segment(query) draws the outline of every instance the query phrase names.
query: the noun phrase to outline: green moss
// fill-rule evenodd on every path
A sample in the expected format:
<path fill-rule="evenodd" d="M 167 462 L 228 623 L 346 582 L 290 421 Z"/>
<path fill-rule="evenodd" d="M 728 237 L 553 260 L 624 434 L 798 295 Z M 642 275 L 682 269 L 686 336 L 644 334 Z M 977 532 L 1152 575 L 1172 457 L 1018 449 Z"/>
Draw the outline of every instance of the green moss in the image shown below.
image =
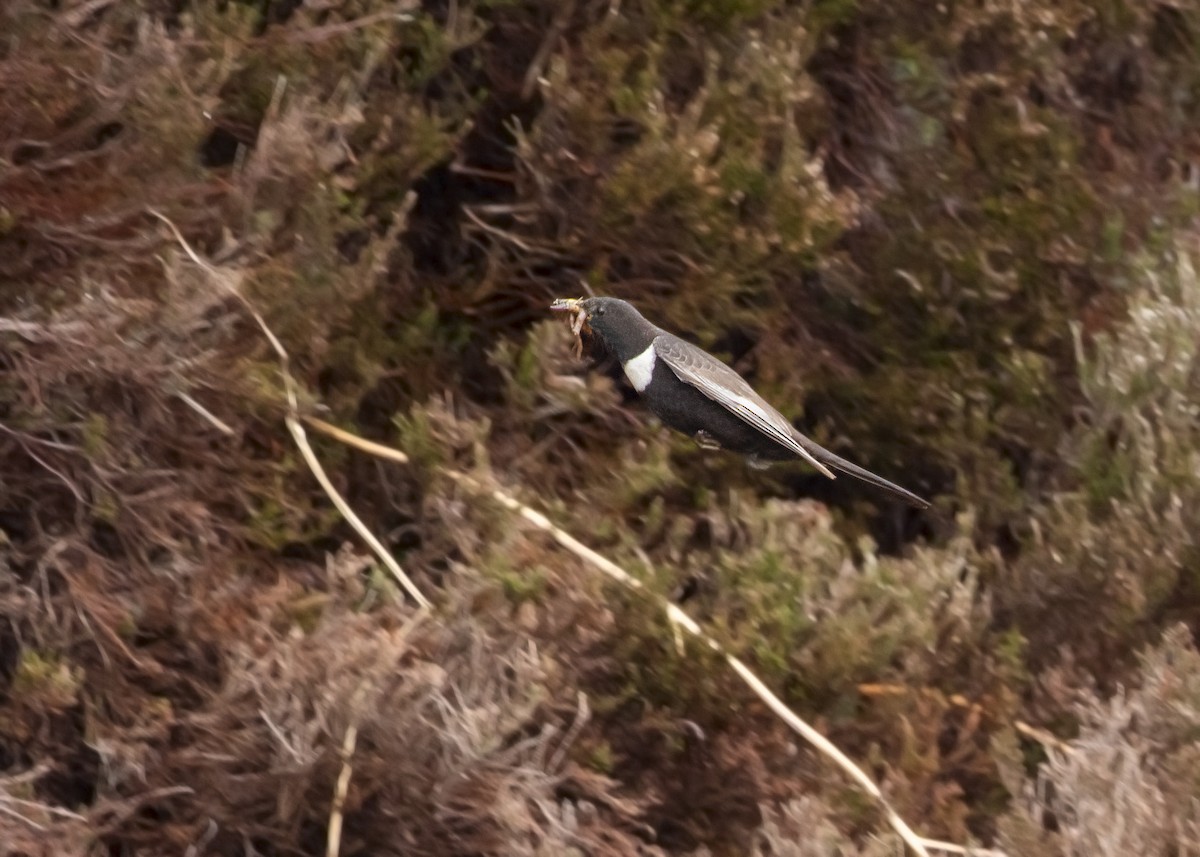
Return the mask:
<path fill-rule="evenodd" d="M 718 31 L 728 31 L 737 26 L 763 15 L 782 4 L 781 0 L 682 0 L 681 8 L 682 14 L 692 21 L 706 28 L 714 28 Z"/>
<path fill-rule="evenodd" d="M 445 462 L 445 455 L 440 445 L 435 439 L 428 413 L 421 408 L 415 408 L 407 414 L 398 414 L 393 419 L 393 424 L 397 432 L 397 446 L 415 463 L 427 468 L 433 468 Z"/>
<path fill-rule="evenodd" d="M 588 749 L 585 759 L 585 764 L 594 771 L 607 775 L 612 773 L 615 761 L 612 746 L 606 741 L 601 740 Z"/>
<path fill-rule="evenodd" d="M 407 82 L 415 91 L 426 85 L 445 68 L 454 52 L 466 45 L 453 39 L 447 29 L 439 25 L 432 15 L 418 15 L 406 29 L 404 43 L 406 57 L 403 68 L 408 78 Z M 459 33 L 470 32 L 470 19 L 461 23 Z M 481 27 L 477 32 L 482 35 Z"/>
<path fill-rule="evenodd" d="M 127 642 L 133 641 L 140 631 L 137 612 L 130 610 L 122 614 L 114 630 L 121 638 Z"/>
<path fill-rule="evenodd" d="M 28 706 L 43 706 L 54 709 L 66 708 L 76 703 L 84 678 L 82 667 L 72 665 L 59 655 L 28 649 L 21 652 L 12 680 L 12 696 Z"/>
<path fill-rule="evenodd" d="M 489 353 L 489 362 L 505 376 L 508 400 L 515 406 L 523 410 L 531 410 L 544 394 L 545 375 L 542 362 L 544 358 L 543 338 L 532 335 L 524 343 L 518 344 L 510 340 L 501 340 Z"/>
<path fill-rule="evenodd" d="M 1085 440 L 1078 464 L 1080 479 L 1092 509 L 1101 513 L 1107 510 L 1112 500 L 1126 494 L 1128 483 L 1128 463 L 1124 461 L 1119 450 L 1114 450 L 1108 439 L 1097 435 Z"/>
<path fill-rule="evenodd" d="M 606 710 L 614 710 L 634 700 L 651 709 L 692 717 L 699 711 L 712 718 L 727 718 L 736 710 L 738 697 L 733 694 L 731 680 L 722 660 L 706 646 L 698 643 L 682 632 L 676 633 L 666 620 L 661 609 L 647 599 L 621 593 L 612 603 L 620 632 L 612 653 L 613 663 L 619 665 L 620 690 L 607 693 Z M 680 639 L 685 647 L 682 653 L 675 647 Z"/>
<path fill-rule="evenodd" d="M 98 520 L 115 526 L 120 516 L 120 502 L 116 494 L 101 486 L 97 486 L 92 493 L 92 503 L 91 510 L 94 517 Z"/>
<path fill-rule="evenodd" d="M 406 597 L 391 571 L 379 563 L 372 563 L 367 570 L 363 596 L 355 606 L 356 611 L 366 612 L 379 602 L 386 604 L 402 603 Z"/>
<path fill-rule="evenodd" d="M 859 0 L 814 0 L 808 19 L 816 32 L 822 32 L 833 29 L 849 22 L 859 13 L 860 5 Z"/>
<path fill-rule="evenodd" d="M 463 116 L 472 105 L 471 101 L 461 106 L 462 113 L 455 111 L 445 116 L 416 105 L 405 105 L 388 118 L 402 129 L 391 143 L 372 155 L 364 165 L 362 185 L 365 196 L 363 201 L 372 211 L 392 209 L 401 205 L 417 179 L 431 167 L 448 159 L 465 131 Z M 367 124 L 355 134 L 367 142 L 384 134 L 382 127 Z"/>
<path fill-rule="evenodd" d="M 1018 628 L 1014 627 L 1003 632 L 995 643 L 993 649 L 997 662 L 997 670 L 1003 677 L 1005 686 L 1014 689 L 1020 688 L 1027 683 L 1030 678 L 1027 661 L 1028 641 Z"/>
<path fill-rule="evenodd" d="M 851 829 L 870 829 L 878 815 L 878 809 L 877 804 L 860 790 L 849 788 L 840 788 L 835 790 L 829 802 L 836 814 L 841 817 L 845 825 Z"/>
<path fill-rule="evenodd" d="M 291 482 L 292 474 L 305 474 L 304 485 L 308 485 L 309 472 L 306 467 L 290 456 L 286 456 L 275 470 L 272 478 L 257 485 L 251 495 L 243 531 L 245 536 L 255 544 L 276 551 L 293 544 L 305 544 L 328 535 L 342 519 L 335 507 L 316 508 L 310 505 L 315 494 L 298 490 Z"/>
<path fill-rule="evenodd" d="M 108 418 L 105 414 L 93 411 L 89 413 L 82 426 L 81 441 L 84 452 L 90 460 L 99 461 L 104 461 L 109 453 L 109 434 L 110 430 Z"/>
<path fill-rule="evenodd" d="M 614 497 L 610 495 L 610 501 L 615 509 L 629 508 L 648 496 L 655 495 L 679 482 L 680 477 L 671 464 L 668 444 L 653 441 L 640 450 L 626 446 L 621 452 L 621 460 L 614 469 L 612 484 Z"/>
<path fill-rule="evenodd" d="M 320 592 L 315 592 L 291 600 L 284 607 L 284 615 L 288 627 L 296 627 L 306 634 L 311 634 L 319 625 L 331 600 L 328 593 Z"/>
<path fill-rule="evenodd" d="M 970 612 L 939 615 L 928 610 L 928 604 L 949 597 L 960 584 L 962 546 L 945 553 L 927 553 L 906 562 L 878 557 L 868 539 L 858 546 L 859 560 L 832 528 L 832 521 L 794 504 L 775 502 L 762 506 L 740 505 L 736 526 L 744 533 L 745 544 L 734 550 L 719 550 L 713 559 L 717 599 L 709 608 L 720 634 L 734 652 L 748 655 L 767 681 L 795 701 L 819 706 L 830 715 L 848 699 L 853 708 L 854 686 L 863 681 L 885 681 L 901 661 L 914 670 L 916 653 L 928 651 L 939 636 L 953 627 L 963 643 L 973 635 L 964 625 Z"/>
<path fill-rule="evenodd" d="M 485 566 L 485 573 L 499 582 L 506 598 L 515 605 L 530 601 L 539 601 L 544 595 L 548 578 L 545 569 L 524 567 L 520 568 L 512 568 L 498 556 L 493 556 Z"/>

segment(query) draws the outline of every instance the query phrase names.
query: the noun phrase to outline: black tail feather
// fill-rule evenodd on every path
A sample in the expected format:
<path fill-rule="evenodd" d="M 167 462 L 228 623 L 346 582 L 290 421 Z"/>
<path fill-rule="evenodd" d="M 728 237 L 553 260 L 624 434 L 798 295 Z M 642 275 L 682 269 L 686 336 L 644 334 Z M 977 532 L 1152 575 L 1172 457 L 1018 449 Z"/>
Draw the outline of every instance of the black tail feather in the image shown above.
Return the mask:
<path fill-rule="evenodd" d="M 907 490 L 879 476 L 832 453 L 798 432 L 794 432 L 795 439 L 816 459 L 829 466 L 880 488 L 901 498 L 914 507 L 924 509 L 930 507 L 930 502 Z"/>

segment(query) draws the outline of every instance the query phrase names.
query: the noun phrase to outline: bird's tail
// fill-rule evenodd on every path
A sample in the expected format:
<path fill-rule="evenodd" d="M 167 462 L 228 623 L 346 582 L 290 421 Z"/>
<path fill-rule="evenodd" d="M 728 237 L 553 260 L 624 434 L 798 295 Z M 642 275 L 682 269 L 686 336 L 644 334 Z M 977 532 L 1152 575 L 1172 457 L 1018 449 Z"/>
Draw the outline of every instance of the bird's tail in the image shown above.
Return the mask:
<path fill-rule="evenodd" d="M 827 465 L 878 487 L 901 498 L 915 507 L 924 509 L 931 505 L 928 501 L 905 489 L 875 474 L 836 455 L 798 432 L 793 433 L 797 442 L 817 460 Z"/>

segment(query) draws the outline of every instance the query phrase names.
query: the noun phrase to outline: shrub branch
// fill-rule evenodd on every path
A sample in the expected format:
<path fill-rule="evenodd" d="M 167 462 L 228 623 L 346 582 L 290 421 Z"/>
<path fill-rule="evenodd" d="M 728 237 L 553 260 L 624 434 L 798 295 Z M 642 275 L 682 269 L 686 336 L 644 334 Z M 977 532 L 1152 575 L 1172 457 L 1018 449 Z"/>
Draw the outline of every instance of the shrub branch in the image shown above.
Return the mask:
<path fill-rule="evenodd" d="M 189 258 L 211 276 L 214 282 L 236 298 L 247 312 L 252 316 L 278 357 L 285 390 L 288 412 L 284 419 L 287 427 L 311 472 L 339 512 L 362 538 L 400 584 L 420 607 L 429 608 L 430 603 L 406 574 L 391 554 L 366 526 L 332 484 L 308 442 L 306 434 L 298 418 L 299 410 L 296 383 L 291 373 L 289 356 L 280 341 L 271 330 L 262 316 L 222 272 L 201 258 L 191 247 L 171 220 L 157 210 L 148 209 L 149 213 L 165 223 Z"/>
<path fill-rule="evenodd" d="M 928 857 L 930 850 L 987 857 L 1004 857 L 1003 851 L 972 849 L 919 836 L 896 811 L 877 784 L 856 764 L 828 739 L 794 712 L 741 660 L 724 649 L 718 641 L 706 633 L 695 620 L 676 605 L 652 593 L 641 582 L 615 563 L 587 546 L 548 519 L 545 515 L 526 505 L 502 489 L 485 485 L 474 477 L 459 471 L 444 469 L 442 473 L 474 494 L 488 496 L 546 534 L 581 560 L 627 588 L 658 601 L 674 628 L 682 629 L 720 655 L 751 690 L 781 719 L 794 731 L 821 753 L 830 759 L 881 807 L 891 827 L 916 854 Z M 399 463 L 408 463 L 411 459 L 402 451 L 364 439 L 310 415 L 304 419 L 314 430 L 374 456 Z"/>
<path fill-rule="evenodd" d="M 930 850 L 995 857 L 1004 857 L 1001 851 L 972 849 L 920 837 L 898 813 L 876 783 L 864 771 L 828 739 L 789 708 L 744 662 L 724 649 L 718 641 L 706 633 L 695 620 L 676 605 L 656 595 L 618 565 L 584 544 L 543 515 L 502 489 L 488 485 L 465 473 L 447 468 L 441 472 L 476 496 L 487 496 L 531 524 L 587 564 L 628 589 L 656 600 L 673 627 L 684 631 L 720 655 L 758 698 L 796 733 L 834 763 L 877 803 L 891 827 L 917 856 L 929 857 Z M 240 302 L 253 318 L 279 358 L 288 411 L 284 420 L 308 467 L 334 505 L 422 609 L 431 605 L 332 485 L 309 444 L 301 421 L 327 436 L 379 458 L 405 464 L 411 462 L 405 452 L 358 437 L 318 418 L 300 415 L 296 382 L 291 374 L 288 354 L 261 315 L 221 272 L 196 254 L 170 219 L 154 209 L 148 211 L 166 224 L 187 256 Z M 341 807 L 351 771 L 349 761 L 358 734 L 353 725 L 346 732 L 343 743 L 343 766 L 338 780 L 327 843 L 329 855 L 336 857 L 340 843 Z"/>

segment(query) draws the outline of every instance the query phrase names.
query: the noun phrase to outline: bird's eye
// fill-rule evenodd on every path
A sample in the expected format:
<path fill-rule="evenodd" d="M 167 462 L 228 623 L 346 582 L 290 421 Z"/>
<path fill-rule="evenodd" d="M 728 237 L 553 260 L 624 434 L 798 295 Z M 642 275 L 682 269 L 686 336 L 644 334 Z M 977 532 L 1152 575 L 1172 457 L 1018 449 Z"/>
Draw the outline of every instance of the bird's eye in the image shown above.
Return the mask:
<path fill-rule="evenodd" d="M 597 314 L 602 315 L 605 313 L 605 309 L 602 305 L 597 311 Z"/>

